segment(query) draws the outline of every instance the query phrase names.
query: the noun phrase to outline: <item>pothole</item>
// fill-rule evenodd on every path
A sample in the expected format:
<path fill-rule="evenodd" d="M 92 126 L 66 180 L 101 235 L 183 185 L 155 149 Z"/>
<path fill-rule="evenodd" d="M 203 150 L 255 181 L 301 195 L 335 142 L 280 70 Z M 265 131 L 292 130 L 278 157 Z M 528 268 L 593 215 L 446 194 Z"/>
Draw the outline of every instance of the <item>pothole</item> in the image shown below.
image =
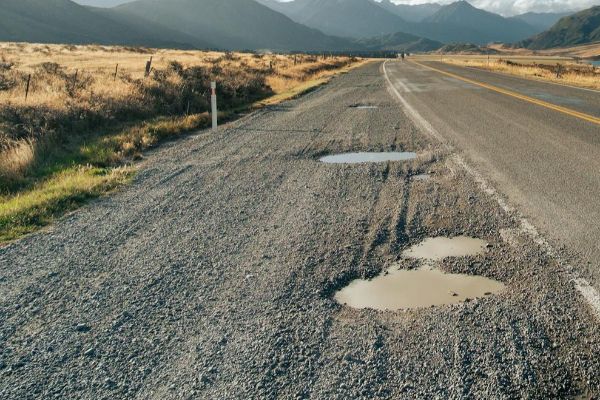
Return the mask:
<path fill-rule="evenodd" d="M 378 163 L 392 161 L 405 161 L 415 159 L 418 155 L 413 152 L 357 152 L 353 153 L 345 153 L 325 156 L 319 159 L 321 162 L 328 163 L 354 164 L 361 163 Z"/>
<path fill-rule="evenodd" d="M 404 257 L 429 260 L 440 260 L 446 257 L 459 257 L 479 255 L 483 253 L 487 245 L 484 240 L 463 236 L 453 238 L 441 237 L 429 238 L 403 252 Z"/>
<path fill-rule="evenodd" d="M 501 292 L 506 286 L 502 283 L 485 277 L 462 274 L 449 274 L 433 267 L 428 263 L 424 263 L 421 269 L 415 270 L 405 270 L 399 269 L 399 265 L 395 265 L 377 277 L 371 280 L 357 279 L 336 293 L 334 297 L 337 302 L 358 309 L 370 308 L 380 310 L 389 310 L 412 309 L 461 303 L 473 299 L 491 295 Z M 404 252 L 405 257 L 421 259 L 431 261 L 440 260 L 446 257 L 457 257 L 480 254 L 484 252 L 486 243 L 481 240 L 467 237 L 447 238 L 440 237 L 428 239 Z"/>
<path fill-rule="evenodd" d="M 378 109 L 379 107 L 375 105 L 361 104 L 354 104 L 349 106 L 350 108 L 359 109 Z"/>
<path fill-rule="evenodd" d="M 394 269 L 371 280 L 356 280 L 335 294 L 335 301 L 357 309 L 369 308 L 381 310 L 389 310 L 412 309 L 461 303 L 471 299 L 477 298 L 501 292 L 505 286 L 500 282 L 483 277 L 460 274 L 447 274 L 437 269 L 402 270 Z"/>

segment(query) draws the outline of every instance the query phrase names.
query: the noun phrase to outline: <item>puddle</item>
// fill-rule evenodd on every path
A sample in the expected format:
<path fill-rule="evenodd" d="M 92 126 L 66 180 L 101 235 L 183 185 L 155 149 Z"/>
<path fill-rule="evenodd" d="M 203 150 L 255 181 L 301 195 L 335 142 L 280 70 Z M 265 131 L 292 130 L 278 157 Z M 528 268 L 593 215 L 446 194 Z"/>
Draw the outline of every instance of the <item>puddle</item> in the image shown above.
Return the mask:
<path fill-rule="evenodd" d="M 419 270 L 401 270 L 394 266 L 384 273 L 371 280 L 357 279 L 336 293 L 334 297 L 337 302 L 359 309 L 366 308 L 385 310 L 411 309 L 460 303 L 472 299 L 486 296 L 501 292 L 506 287 L 503 283 L 483 277 L 463 274 L 448 274 L 425 263 Z M 477 255 L 483 253 L 487 244 L 483 240 L 467 237 L 458 237 L 452 238 L 439 237 L 427 239 L 402 253 L 404 257 L 433 261 L 443 259 L 447 257 L 457 257 Z"/>
<path fill-rule="evenodd" d="M 355 153 L 349 153 L 330 155 L 320 158 L 320 161 L 326 163 L 345 163 L 349 164 L 364 163 L 377 163 L 391 161 L 403 161 L 415 159 L 418 155 L 413 152 L 357 152 Z"/>
<path fill-rule="evenodd" d="M 351 105 L 350 108 L 361 109 L 377 109 L 380 107 L 373 105 L 355 104 L 356 105 Z"/>
<path fill-rule="evenodd" d="M 478 255 L 483 253 L 487 245 L 485 241 L 478 239 L 462 236 L 458 237 L 450 238 L 443 237 L 429 238 L 418 244 L 403 252 L 403 256 L 410 258 L 433 260 L 440 260 L 446 257 L 458 257 Z"/>
<path fill-rule="evenodd" d="M 501 292 L 505 286 L 500 282 L 483 277 L 460 274 L 447 274 L 437 269 L 403 270 L 394 269 L 385 274 L 381 275 L 372 280 L 355 280 L 346 287 L 336 293 L 335 298 L 337 302 L 357 309 L 370 308 L 380 310 L 389 310 L 412 309 L 461 303 L 469 299 L 478 298 Z"/>

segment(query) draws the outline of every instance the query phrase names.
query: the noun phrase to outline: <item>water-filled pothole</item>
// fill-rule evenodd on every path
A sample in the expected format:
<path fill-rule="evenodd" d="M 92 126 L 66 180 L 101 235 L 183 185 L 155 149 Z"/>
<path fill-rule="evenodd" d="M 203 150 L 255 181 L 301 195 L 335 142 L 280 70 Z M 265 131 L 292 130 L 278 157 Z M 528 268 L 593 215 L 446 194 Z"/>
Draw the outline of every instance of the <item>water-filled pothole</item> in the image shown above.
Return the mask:
<path fill-rule="evenodd" d="M 405 161 L 415 159 L 417 154 L 413 152 L 357 152 L 353 153 L 347 153 L 324 156 L 319 161 L 326 163 L 345 163 L 349 164 L 366 163 L 377 163 L 391 161 Z"/>
<path fill-rule="evenodd" d="M 356 280 L 335 294 L 335 301 L 357 309 L 368 308 L 383 310 L 411 309 L 460 303 L 470 299 L 481 297 L 502 291 L 505 286 L 501 283 L 484 277 L 459 274 L 448 274 L 436 269 L 400 270 L 393 268 L 392 270 L 371 280 Z"/>
<path fill-rule="evenodd" d="M 379 107 L 375 105 L 361 104 L 354 104 L 348 107 L 358 109 L 378 109 Z"/>
<path fill-rule="evenodd" d="M 487 245 L 484 240 L 462 236 L 452 238 L 442 237 L 429 238 L 403 252 L 403 256 L 410 258 L 433 260 L 440 260 L 446 257 L 460 257 L 477 255 L 483 253 Z"/>
<path fill-rule="evenodd" d="M 460 303 L 468 300 L 501 292 L 505 287 L 503 283 L 483 277 L 463 274 L 449 274 L 425 264 L 422 268 L 415 270 L 402 270 L 396 265 L 372 280 L 357 279 L 335 294 L 335 301 L 357 309 L 368 308 L 383 310 L 411 309 Z M 405 257 L 434 261 L 449 257 L 458 257 L 483 253 L 486 243 L 482 240 L 465 237 L 449 238 L 429 238 L 428 239 L 404 252 Z"/>

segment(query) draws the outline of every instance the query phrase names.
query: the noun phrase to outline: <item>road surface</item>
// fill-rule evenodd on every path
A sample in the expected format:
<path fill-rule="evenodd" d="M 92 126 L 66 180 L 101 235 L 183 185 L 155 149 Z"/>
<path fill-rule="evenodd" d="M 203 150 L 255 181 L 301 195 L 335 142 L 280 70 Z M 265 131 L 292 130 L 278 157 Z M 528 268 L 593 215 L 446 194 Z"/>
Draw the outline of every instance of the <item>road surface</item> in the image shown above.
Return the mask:
<path fill-rule="evenodd" d="M 387 68 L 390 79 L 401 94 L 444 138 L 465 154 L 470 161 L 492 181 L 494 186 L 558 247 L 566 245 L 577 267 L 600 290 L 600 164 L 600 92 L 540 82 L 474 69 L 433 62 L 426 62 L 421 65 L 410 63 L 393 63 Z M 573 111 L 575 115 L 562 112 L 476 85 L 476 83 L 492 86 Z M 597 119 L 596 123 L 586 120 L 585 115 Z"/>
<path fill-rule="evenodd" d="M 149 153 L 133 185 L 71 214 L 48 229 L 0 249 L 0 399 L 60 398 L 105 399 L 300 399 L 563 398 L 600 395 L 600 336 L 594 311 L 575 288 L 564 266 L 520 230 L 519 219 L 504 210 L 456 160 L 457 153 L 428 135 L 390 88 L 381 63 L 372 63 L 337 78 L 329 84 L 301 98 L 257 112 L 214 132 L 199 132 Z M 404 94 L 449 140 L 472 142 L 479 168 L 500 177 L 500 165 L 536 183 L 532 168 L 551 158 L 555 142 L 570 151 L 561 134 L 590 142 L 584 152 L 592 158 L 595 127 L 468 86 L 412 64 L 386 64 L 393 85 L 410 88 Z M 483 239 L 489 244 L 483 255 L 443 259 L 437 266 L 447 272 L 480 275 L 505 283 L 503 292 L 455 305 L 392 312 L 353 309 L 335 302 L 334 294 L 355 278 L 371 278 L 393 265 L 406 270 L 418 267 L 414 261 L 401 258 L 402 251 L 427 237 L 465 235 Z M 415 161 L 352 165 L 321 164 L 319 157 L 328 153 L 367 151 L 415 151 L 419 157 Z M 583 167 L 563 160 L 564 172 L 550 164 L 541 179 L 550 180 L 553 173 L 569 188 L 578 179 L 592 192 L 597 178 L 579 171 L 597 165 L 598 159 Z M 503 146 L 527 156 L 525 149 L 538 149 L 536 161 L 524 161 L 523 172 L 509 163 L 518 156 L 502 152 Z M 578 191 L 571 200 L 590 205 Z M 523 132 L 533 135 L 543 144 L 537 147 Z M 498 146 L 486 162 L 484 150 L 493 149 L 493 142 Z M 507 136 L 514 135 L 520 146 L 513 146 Z M 569 170 L 578 171 L 576 177 L 566 178 Z M 427 172 L 429 180 L 413 178 Z M 543 185 L 535 183 L 533 189 L 543 192 Z"/>

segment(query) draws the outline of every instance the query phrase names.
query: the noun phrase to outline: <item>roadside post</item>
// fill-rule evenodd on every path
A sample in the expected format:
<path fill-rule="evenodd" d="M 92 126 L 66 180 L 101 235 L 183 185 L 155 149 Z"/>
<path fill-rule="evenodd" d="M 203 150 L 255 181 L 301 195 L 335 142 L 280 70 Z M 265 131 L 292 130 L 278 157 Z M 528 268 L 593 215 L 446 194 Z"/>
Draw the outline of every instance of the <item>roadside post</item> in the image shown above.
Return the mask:
<path fill-rule="evenodd" d="M 30 88 L 31 77 L 31 73 L 30 75 L 29 73 L 26 85 L 25 100 L 27 100 Z"/>
<path fill-rule="evenodd" d="M 216 82 L 211 82 L 211 104 L 212 126 L 212 130 L 216 130 L 218 125 L 217 114 L 217 105 L 216 86 Z"/>
<path fill-rule="evenodd" d="M 150 74 L 152 69 L 152 65 L 153 57 L 152 55 L 149 60 L 149 61 L 146 62 L 145 73 L 145 77 L 148 77 Z"/>

